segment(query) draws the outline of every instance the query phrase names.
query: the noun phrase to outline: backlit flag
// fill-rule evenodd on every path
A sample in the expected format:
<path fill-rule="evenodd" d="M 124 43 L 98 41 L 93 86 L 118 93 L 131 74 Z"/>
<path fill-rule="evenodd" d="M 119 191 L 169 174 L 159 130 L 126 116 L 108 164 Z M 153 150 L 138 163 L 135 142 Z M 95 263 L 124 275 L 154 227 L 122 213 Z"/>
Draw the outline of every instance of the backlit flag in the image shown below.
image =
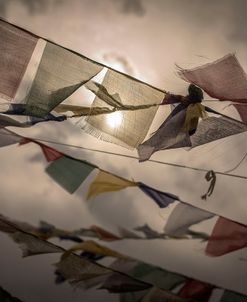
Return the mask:
<path fill-rule="evenodd" d="M 158 108 L 158 106 L 154 106 L 149 108 L 141 110 L 131 110 L 118 112 L 114 112 L 110 114 L 94 116 L 87 117 L 85 124 L 81 126 L 86 132 L 103 140 L 110 142 L 129 148 L 135 148 L 143 141 L 149 129 Z M 112 70 L 108 70 L 103 80 L 102 85 L 94 86 L 90 85 L 89 90 L 95 90 L 97 96 L 94 101 L 92 107 L 105 107 L 114 108 L 108 104 L 115 106 L 121 103 L 124 107 L 130 105 L 135 106 L 149 104 L 160 104 L 164 97 L 164 94 L 158 90 L 136 80 Z"/>
<path fill-rule="evenodd" d="M 22 103 L 26 104 L 26 114 L 30 115 L 43 117 L 81 86 L 102 70 L 100 65 L 84 57 L 55 44 L 47 41 L 14 26 L 4 21 L 0 20 L 0 38 L 1 42 L 0 61 L 0 93 L 1 99 L 18 103 Z"/>

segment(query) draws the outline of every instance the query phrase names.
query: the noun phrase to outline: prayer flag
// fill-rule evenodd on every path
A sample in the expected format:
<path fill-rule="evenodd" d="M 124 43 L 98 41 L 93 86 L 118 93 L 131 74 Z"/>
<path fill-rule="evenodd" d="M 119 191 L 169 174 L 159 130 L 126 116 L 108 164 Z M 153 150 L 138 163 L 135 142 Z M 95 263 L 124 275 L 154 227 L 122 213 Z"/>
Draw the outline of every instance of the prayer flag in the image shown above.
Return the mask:
<path fill-rule="evenodd" d="M 180 202 L 179 202 L 173 210 L 171 214 L 169 216 L 166 224 L 164 230 L 167 235 L 177 236 L 181 236 L 186 234 L 190 226 L 212 217 L 216 215 L 211 213 L 193 206 Z"/>
<path fill-rule="evenodd" d="M 0 67 L 0 95 L 2 99 L 10 101 L 15 97 L 17 91 L 30 60 L 37 43 L 38 39 L 37 37 L 5 22 L 2 20 L 0 20 L 0 36 L 1 44 Z"/>
<path fill-rule="evenodd" d="M 207 64 L 191 69 L 180 69 L 179 74 L 181 78 L 200 87 L 212 97 L 216 98 L 220 100 L 228 100 L 246 103 L 247 99 L 247 79 L 246 74 L 241 66 L 239 62 L 234 54 L 229 54 L 211 63 Z"/>
<path fill-rule="evenodd" d="M 61 186 L 67 191 L 71 194 L 75 192 L 82 183 L 87 177 L 87 176 L 97 167 L 85 161 L 72 158 L 68 156 L 63 156 L 56 160 L 51 163 L 46 169 L 46 171 L 50 177 L 51 177 Z"/>
<path fill-rule="evenodd" d="M 182 130 L 184 126 L 186 115 L 186 109 L 181 109 L 177 107 L 171 113 L 159 128 L 158 130 L 154 132 L 152 136 L 147 140 L 138 146 L 137 150 L 138 152 L 140 162 L 147 160 L 151 157 L 152 154 L 160 150 L 170 149 L 191 146 L 190 138 L 187 132 Z"/>
<path fill-rule="evenodd" d="M 137 183 L 128 180 L 117 176 L 105 171 L 100 170 L 98 174 L 94 180 L 91 184 L 87 195 L 87 199 L 88 199 L 102 193 L 109 192 L 118 191 L 131 186 L 137 186 Z"/>
<path fill-rule="evenodd" d="M 147 109 L 131 111 L 121 111 L 106 115 L 92 116 L 88 117 L 82 127 L 86 132 L 106 141 L 118 144 L 128 148 L 135 148 L 142 142 L 146 135 L 152 122 L 158 107 L 156 106 Z M 92 108 L 106 106 L 109 108 L 113 108 L 112 106 L 118 104 L 125 106 L 129 105 L 134 106 L 149 104 L 160 104 L 165 94 L 156 89 L 127 76 L 112 70 L 108 70 L 102 82 L 101 86 L 96 87 L 89 83 L 91 90 L 94 90 L 97 96 L 93 103 Z"/>
<path fill-rule="evenodd" d="M 31 142 L 35 143 L 40 146 L 43 153 L 45 157 L 48 162 L 56 160 L 64 156 L 64 154 L 50 147 L 35 140 L 30 139 L 26 138 L 23 138 L 20 143 L 20 145 L 26 144 Z"/>
<path fill-rule="evenodd" d="M 176 202 L 174 201 L 179 200 L 179 197 L 169 193 L 160 191 L 151 187 L 150 187 L 145 184 L 141 182 L 138 182 L 137 184 L 140 189 L 147 195 L 155 201 L 160 208 L 162 208 L 166 207 L 171 203 Z"/>
<path fill-rule="evenodd" d="M 26 115 L 37 116 L 43 117 L 75 91 L 102 70 L 102 66 L 82 56 L 53 43 L 47 41 L 18 28 L 0 19 L 1 58 L 0 63 L 1 68 L 0 75 L 0 96 L 6 100 L 26 104 L 25 111 Z"/>
<path fill-rule="evenodd" d="M 206 247 L 206 254 L 213 256 L 220 256 L 237 250 L 242 248 L 247 247 L 247 227 L 244 225 L 227 219 L 222 217 L 219 217 L 215 225 Z"/>

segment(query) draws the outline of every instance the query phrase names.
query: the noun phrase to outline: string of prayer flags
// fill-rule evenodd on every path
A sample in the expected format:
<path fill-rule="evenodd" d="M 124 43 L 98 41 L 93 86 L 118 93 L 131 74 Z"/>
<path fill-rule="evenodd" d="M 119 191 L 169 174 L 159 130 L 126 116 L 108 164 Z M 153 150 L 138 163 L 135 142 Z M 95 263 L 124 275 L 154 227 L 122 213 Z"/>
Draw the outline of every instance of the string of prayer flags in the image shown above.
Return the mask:
<path fill-rule="evenodd" d="M 215 216 L 215 214 L 213 214 L 204 210 L 198 208 L 191 205 L 186 204 L 182 202 L 179 202 L 173 210 L 169 216 L 164 229 L 165 233 L 165 234 L 175 236 L 180 236 L 184 235 L 188 233 L 189 227 L 200 222 L 204 220 L 209 219 Z"/>
<path fill-rule="evenodd" d="M 128 180 L 102 170 L 100 170 L 93 182 L 91 184 L 88 191 L 87 198 L 88 199 L 102 193 L 109 192 L 117 191 L 133 186 L 137 186 L 137 183 Z"/>
<path fill-rule="evenodd" d="M 0 286 L 0 301 L 3 302 L 23 302 L 17 298 L 12 296 L 10 293 L 5 290 Z"/>
<path fill-rule="evenodd" d="M 79 256 L 72 253 L 62 258 L 56 265 L 57 269 L 57 273 L 60 277 L 60 280 L 68 280 L 73 285 L 85 289 L 101 285 L 100 289 L 104 288 L 111 292 L 118 293 L 134 291 L 140 291 L 140 298 L 147 299 L 148 294 L 146 290 L 154 286 L 160 290 L 164 291 L 164 295 L 160 296 L 155 293 L 154 297 L 164 297 L 165 294 L 172 301 L 191 301 L 200 297 L 204 298 L 209 295 L 212 285 L 205 286 L 199 285 L 199 281 L 190 281 L 185 277 L 175 273 L 169 272 L 147 264 L 141 263 L 131 260 L 117 260 L 114 265 L 108 268 L 84 257 Z M 49 253 L 65 253 L 64 249 L 54 244 L 40 238 L 28 232 L 30 225 L 13 221 L 1 215 L 0 216 L 0 231 L 8 234 L 18 243 L 23 251 L 25 256 L 37 255 Z M 226 290 L 220 302 L 236 301 L 234 299 L 240 298 L 240 301 L 244 301 L 243 296 Z M 185 286 L 180 291 L 180 295 L 189 295 L 189 298 L 183 298 L 168 292 L 184 282 L 186 282 Z M 158 300 L 145 300 L 155 302 Z M 197 300 L 200 301 L 208 301 L 206 300 Z M 193 294 L 193 299 L 190 298 Z"/>
<path fill-rule="evenodd" d="M 69 193 L 73 194 L 87 177 L 97 166 L 82 160 L 75 159 L 71 157 L 65 155 L 52 162 L 46 169 L 46 171 L 51 178 L 53 179 Z"/>
<path fill-rule="evenodd" d="M 106 289 L 110 292 L 117 293 L 124 291 L 133 291 L 143 290 L 151 287 L 151 285 L 147 283 L 133 278 L 113 270 L 111 268 L 107 268 L 94 262 L 78 256 L 74 254 L 72 254 L 67 257 L 63 258 L 60 262 L 56 264 L 57 269 L 59 273 L 73 285 L 84 289 L 98 285 L 103 282 L 101 289 Z M 108 278 L 111 278 L 112 282 L 105 283 Z"/>
<path fill-rule="evenodd" d="M 20 145 L 23 145 L 32 142 L 40 146 L 43 153 L 45 157 L 48 162 L 56 160 L 64 156 L 64 154 L 50 147 L 35 140 L 33 140 L 28 138 L 24 138 L 20 141 Z"/>
<path fill-rule="evenodd" d="M 244 225 L 227 219 L 222 217 L 219 217 L 215 225 L 211 235 L 209 238 L 206 248 L 206 254 L 213 256 L 221 256 L 234 251 L 247 247 L 247 227 Z"/>
<path fill-rule="evenodd" d="M 225 290 L 222 297 L 221 296 L 220 302 L 246 302 L 247 300 L 247 296 L 241 295 L 241 294 L 226 290 Z"/>
<path fill-rule="evenodd" d="M 156 202 L 159 207 L 162 208 L 166 207 L 177 200 L 179 200 L 179 197 L 169 193 L 160 191 L 149 186 L 141 182 L 138 182 L 138 187 L 147 195 Z"/>
<path fill-rule="evenodd" d="M 30 233 L 23 230 L 23 226 L 18 224 L 18 223 L 11 221 L 5 217 L 1 215 L 0 216 L 0 231 L 1 231 L 8 234 L 20 247 L 22 251 L 23 257 L 51 253 L 58 253 L 62 251 L 63 250 L 59 247 L 46 241 L 42 240 L 36 236 Z"/>
<path fill-rule="evenodd" d="M 183 298 L 190 298 L 196 301 L 204 302 L 208 302 L 209 301 L 212 294 L 212 292 L 214 288 L 215 287 L 210 284 L 209 284 L 195 280 L 189 279 L 189 281 L 188 279 L 180 290 L 179 289 L 178 295 Z"/>
<path fill-rule="evenodd" d="M 80 87 L 102 70 L 102 66 L 84 57 L 55 44 L 41 39 L 0 19 L 0 35 L 2 48 L 1 55 L 0 94 L 4 100 L 26 104 L 26 115 L 37 116 L 43 117 Z"/>
<path fill-rule="evenodd" d="M 191 69 L 184 69 L 180 68 L 179 73 L 180 77 L 186 81 L 194 84 L 202 88 L 206 93 L 215 98 L 221 101 L 228 100 L 232 101 L 236 101 L 240 103 L 246 103 L 247 99 L 247 81 L 246 74 L 241 66 L 239 62 L 234 54 L 229 54 L 211 63 L 207 64 Z"/>
<path fill-rule="evenodd" d="M 117 112 L 107 115 L 90 116 L 86 118 L 85 123 L 82 127 L 86 132 L 103 140 L 110 142 L 129 148 L 135 148 L 143 141 L 149 129 L 158 108 L 156 105 L 148 109 L 141 110 Z M 160 104 L 165 94 L 147 85 L 122 74 L 112 70 L 108 70 L 101 84 L 95 93 L 96 95 L 100 93 L 100 97 L 96 96 L 91 108 L 98 107 L 106 107 L 106 94 L 108 97 L 107 101 L 109 101 L 109 96 L 111 96 L 111 100 L 115 104 L 121 101 L 121 105 L 125 106 L 129 105 L 134 106 L 149 104 Z M 111 103 L 108 107 L 112 108 L 113 103 Z M 118 95 L 117 101 L 116 99 L 116 95 Z"/>
<path fill-rule="evenodd" d="M 98 282 L 93 285 L 99 285 L 99 277 L 102 276 L 109 277 L 110 274 L 119 274 L 111 269 L 98 264 L 95 262 L 84 257 L 81 257 L 71 253 L 67 257 L 63 257 L 56 265 L 57 269 L 57 273 L 67 280 L 73 285 L 79 286 L 83 288 L 84 284 L 83 285 L 84 281 L 89 280 L 96 278 Z M 0 231 L 9 234 L 12 239 L 17 243 L 18 243 L 23 253 L 23 257 L 43 254 L 52 253 L 63 253 L 66 251 L 64 249 L 54 244 L 40 238 L 28 232 L 23 230 L 23 226 L 0 215 Z M 130 288 L 133 283 L 137 285 L 139 281 L 139 289 L 145 289 L 151 287 L 151 285 L 145 282 L 136 280 L 126 275 L 122 282 L 119 286 L 120 288 L 125 286 L 124 283 L 128 282 Z M 126 291 L 130 290 L 126 285 Z"/>

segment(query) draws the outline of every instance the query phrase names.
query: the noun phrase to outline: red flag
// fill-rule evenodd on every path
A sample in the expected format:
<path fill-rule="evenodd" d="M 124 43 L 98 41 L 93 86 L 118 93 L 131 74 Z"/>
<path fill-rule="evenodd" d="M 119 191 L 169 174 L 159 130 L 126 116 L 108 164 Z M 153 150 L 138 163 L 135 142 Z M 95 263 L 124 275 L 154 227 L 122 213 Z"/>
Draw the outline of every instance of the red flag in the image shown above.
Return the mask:
<path fill-rule="evenodd" d="M 38 144 L 40 146 L 45 157 L 48 162 L 56 160 L 63 156 L 64 156 L 64 154 L 48 146 L 34 140 L 27 138 L 23 138 L 20 142 L 19 144 L 21 145 L 26 144 L 32 142 Z"/>
<path fill-rule="evenodd" d="M 247 226 L 227 219 L 222 217 L 219 217 L 215 225 L 206 247 L 206 253 L 211 256 L 220 256 L 242 248 L 247 247 Z"/>
<path fill-rule="evenodd" d="M 198 301 L 204 302 L 208 302 L 211 296 L 213 288 L 214 288 L 212 285 L 195 280 L 190 280 L 192 279 L 188 280 L 180 290 L 178 293 L 179 296 L 183 298 L 189 298 L 194 299 Z"/>

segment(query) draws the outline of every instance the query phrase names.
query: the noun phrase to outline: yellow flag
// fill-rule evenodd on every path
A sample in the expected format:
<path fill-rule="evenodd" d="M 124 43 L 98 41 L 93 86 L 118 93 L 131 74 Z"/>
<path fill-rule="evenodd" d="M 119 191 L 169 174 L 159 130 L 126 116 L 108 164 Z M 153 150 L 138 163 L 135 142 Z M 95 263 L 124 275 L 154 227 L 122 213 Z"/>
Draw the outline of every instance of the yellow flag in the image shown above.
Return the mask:
<path fill-rule="evenodd" d="M 114 175 L 110 173 L 100 170 L 94 181 L 91 184 L 87 195 L 87 199 L 88 199 L 101 193 L 108 192 L 116 191 L 132 186 L 137 186 L 137 183 Z"/>
<path fill-rule="evenodd" d="M 63 253 L 62 258 L 63 259 L 70 255 L 72 252 L 79 251 L 83 251 L 92 253 L 97 254 L 104 256 L 112 257 L 122 259 L 127 259 L 128 257 L 121 254 L 107 247 L 101 245 L 91 240 L 89 240 L 80 243 L 67 250 L 67 251 Z"/>
<path fill-rule="evenodd" d="M 186 132 L 190 131 L 188 130 L 196 129 L 198 122 L 199 117 L 203 118 L 207 117 L 207 114 L 203 105 L 199 103 L 194 103 L 196 104 L 191 104 L 187 107 L 185 121 L 182 129 Z"/>

